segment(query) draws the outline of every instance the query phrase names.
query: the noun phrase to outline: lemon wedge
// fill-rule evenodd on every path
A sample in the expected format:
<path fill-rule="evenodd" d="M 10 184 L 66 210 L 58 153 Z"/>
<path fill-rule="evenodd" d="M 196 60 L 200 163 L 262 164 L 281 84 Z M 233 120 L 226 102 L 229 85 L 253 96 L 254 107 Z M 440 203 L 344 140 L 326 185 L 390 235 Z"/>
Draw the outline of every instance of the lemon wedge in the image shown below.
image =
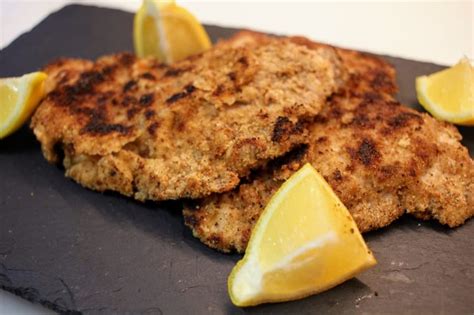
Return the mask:
<path fill-rule="evenodd" d="M 323 178 L 310 164 L 307 164 L 286 181 L 271 199 L 254 228 L 244 257 L 235 266 L 228 279 L 228 289 L 231 300 L 236 306 L 250 306 L 268 302 L 279 302 L 297 299 L 329 289 L 351 278 L 356 274 L 376 264 L 376 260 L 365 243 L 351 215 Z"/>
<path fill-rule="evenodd" d="M 44 82 L 47 76 L 44 72 L 33 72 L 20 77 L 8 78 L 4 78 L 0 79 L 0 139 L 1 139 L 12 133 L 21 127 L 30 116 L 44 95 Z"/>
<path fill-rule="evenodd" d="M 467 58 L 463 58 L 459 63 L 452 67 L 435 73 L 428 76 L 421 76 L 416 78 L 416 89 L 418 99 L 422 106 L 436 118 L 461 125 L 474 125 L 474 69 L 471 63 Z"/>
<path fill-rule="evenodd" d="M 199 53 L 210 48 L 211 42 L 208 35 L 203 27 L 195 17 L 190 12 L 174 3 L 174 1 L 152 0 L 144 0 L 142 5 L 135 15 L 134 24 L 134 41 L 135 51 L 138 57 L 153 56 L 157 57 L 161 61 L 169 64 L 187 57 L 191 55 Z"/>

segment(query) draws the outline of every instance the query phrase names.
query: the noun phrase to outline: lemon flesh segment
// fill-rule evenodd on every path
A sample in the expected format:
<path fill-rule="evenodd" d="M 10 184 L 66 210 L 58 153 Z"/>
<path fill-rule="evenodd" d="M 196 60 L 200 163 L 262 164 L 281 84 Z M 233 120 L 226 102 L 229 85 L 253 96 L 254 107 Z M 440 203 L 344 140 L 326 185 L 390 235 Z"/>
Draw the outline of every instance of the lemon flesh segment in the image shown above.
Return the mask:
<path fill-rule="evenodd" d="M 0 139 L 1 139 L 9 135 L 21 127 L 31 115 L 34 110 L 44 95 L 44 82 L 47 76 L 45 73 L 39 72 L 33 72 L 20 77 L 10 78 L 4 78 L 0 79 Z"/>
<path fill-rule="evenodd" d="M 297 299 L 329 289 L 351 278 L 356 274 L 376 264 L 376 260 L 366 245 L 349 212 L 322 177 L 310 164 L 307 164 L 285 182 L 268 204 L 254 228 L 244 257 L 233 269 L 228 281 L 229 294 L 233 303 L 238 306 L 249 306 L 269 302 L 279 302 Z"/>
<path fill-rule="evenodd" d="M 136 14 L 134 21 L 134 44 L 136 54 L 140 57 L 153 56 L 162 62 L 171 63 L 175 62 L 208 49 L 212 46 L 208 35 L 203 27 L 195 17 L 187 10 L 177 5 L 172 1 L 166 1 L 144 0 L 143 4 Z"/>
<path fill-rule="evenodd" d="M 452 67 L 427 76 L 416 77 L 416 87 L 418 99 L 422 106 L 436 118 L 461 125 L 474 125 L 474 68 L 468 59 L 464 58 L 459 63 Z"/>
<path fill-rule="evenodd" d="M 135 52 L 137 56 L 141 57 L 152 56 L 156 57 L 161 61 L 165 61 L 165 50 L 162 46 L 164 45 L 163 41 L 158 41 L 162 37 L 162 24 L 160 23 L 159 12 L 165 8 L 163 7 L 174 5 L 174 1 L 168 1 L 144 0 L 141 6 L 135 15 L 134 20 L 134 24 L 133 35 Z"/>

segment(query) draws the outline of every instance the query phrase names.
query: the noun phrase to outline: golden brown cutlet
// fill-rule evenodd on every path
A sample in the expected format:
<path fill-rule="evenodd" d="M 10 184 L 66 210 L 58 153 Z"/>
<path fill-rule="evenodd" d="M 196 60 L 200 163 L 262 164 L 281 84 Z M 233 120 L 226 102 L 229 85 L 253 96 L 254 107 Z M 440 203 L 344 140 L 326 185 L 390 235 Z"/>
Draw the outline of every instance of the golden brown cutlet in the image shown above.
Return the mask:
<path fill-rule="evenodd" d="M 343 82 L 345 75 L 340 58 L 330 46 L 313 49 L 289 40 L 261 36 L 248 43 L 233 41 L 222 42 L 209 51 L 169 66 L 159 63 L 153 59 L 140 59 L 128 54 L 118 54 L 103 57 L 94 62 L 76 59 L 63 59 L 49 65 L 45 70 L 49 75 L 46 85 L 49 93 L 40 105 L 32 119 L 31 127 L 42 146 L 44 156 L 51 162 L 62 162 L 66 170 L 66 175 L 86 187 L 100 191 L 111 190 L 141 200 L 158 200 L 201 197 L 217 192 L 230 191 L 253 169 L 263 165 L 269 160 L 284 154 L 297 145 L 306 141 L 307 133 L 306 123 L 321 110 L 328 96 L 335 92 Z"/>
<path fill-rule="evenodd" d="M 401 105 L 393 97 L 396 91 L 394 68 L 375 56 L 338 48 L 339 53 L 352 76 L 342 91 L 332 97 L 329 103 L 317 117 L 310 128 L 309 145 L 300 147 L 284 157 L 276 160 L 251 175 L 248 180 L 231 192 L 213 195 L 188 205 L 184 210 L 185 223 L 192 229 L 194 235 L 209 246 L 225 252 L 232 251 L 244 252 L 253 226 L 271 197 L 285 180 L 304 163 L 309 162 L 322 174 L 351 213 L 361 231 L 365 232 L 386 226 L 406 212 L 422 219 L 434 219 L 451 227 L 456 227 L 474 215 L 474 163 L 467 151 L 460 143 L 461 136 L 454 126 L 436 120 L 430 116 Z M 313 43 L 303 38 L 292 38 L 310 47 L 320 47 L 321 44 Z"/>

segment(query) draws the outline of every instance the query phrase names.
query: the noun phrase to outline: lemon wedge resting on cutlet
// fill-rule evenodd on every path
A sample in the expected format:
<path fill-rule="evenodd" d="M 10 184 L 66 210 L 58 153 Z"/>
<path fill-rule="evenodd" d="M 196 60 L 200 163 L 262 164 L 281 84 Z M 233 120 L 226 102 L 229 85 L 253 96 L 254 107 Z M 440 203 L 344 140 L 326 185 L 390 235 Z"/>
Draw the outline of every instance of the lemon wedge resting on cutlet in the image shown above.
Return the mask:
<path fill-rule="evenodd" d="M 4 78 L 0 79 L 0 139 L 1 139 L 9 135 L 21 127 L 30 116 L 44 95 L 44 81 L 48 75 L 42 72 L 33 72 L 20 77 Z"/>
<path fill-rule="evenodd" d="M 460 125 L 474 125 L 474 68 L 471 62 L 467 58 L 463 58 L 459 63 L 452 67 L 435 73 L 428 76 L 421 76 L 416 78 L 416 88 L 418 99 L 422 106 L 436 118 Z"/>
<path fill-rule="evenodd" d="M 351 215 L 324 179 L 310 164 L 307 164 L 286 181 L 271 199 L 255 226 L 244 256 L 233 269 L 228 280 L 228 289 L 231 300 L 236 306 L 249 306 L 269 302 L 279 302 L 297 299 L 329 289 L 351 278 L 358 273 L 376 264 L 376 260 L 365 243 Z"/>
<path fill-rule="evenodd" d="M 136 54 L 140 57 L 153 56 L 168 64 L 185 58 L 191 55 L 199 53 L 211 47 L 211 42 L 208 35 L 203 27 L 195 17 L 188 11 L 184 8 L 177 5 L 174 1 L 152 0 L 144 0 L 142 5 L 135 15 L 134 24 L 134 44 Z"/>

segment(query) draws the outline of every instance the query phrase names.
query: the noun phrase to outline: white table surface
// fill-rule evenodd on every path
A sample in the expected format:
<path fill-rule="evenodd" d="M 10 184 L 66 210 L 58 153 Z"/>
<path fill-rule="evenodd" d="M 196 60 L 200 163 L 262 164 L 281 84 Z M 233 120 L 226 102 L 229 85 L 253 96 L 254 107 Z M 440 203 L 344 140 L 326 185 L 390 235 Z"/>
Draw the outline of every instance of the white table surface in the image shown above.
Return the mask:
<path fill-rule="evenodd" d="M 313 39 L 347 47 L 447 65 L 453 64 L 464 55 L 474 58 L 474 0 L 414 1 L 328 1 L 231 1 L 227 0 L 197 1 L 177 1 L 196 15 L 201 21 L 213 24 L 237 27 L 243 27 L 283 34 L 299 34 Z M 50 13 L 72 2 L 118 8 L 132 12 L 140 6 L 141 0 L 75 0 L 0 0 L 0 47 L 4 47 L 22 33 L 29 30 Z"/>
<path fill-rule="evenodd" d="M 312 39 L 346 47 L 446 65 L 452 65 L 464 55 L 474 60 L 474 0 L 458 1 L 454 0 L 436 1 L 328 1 L 230 1 L 226 0 L 200 1 L 181 1 L 177 1 L 195 14 L 201 22 L 212 24 L 235 27 L 242 27 L 282 34 L 304 35 Z M 117 8 L 133 12 L 140 6 L 141 0 L 99 0 L 95 1 L 81 0 L 0 0 L 0 49 L 8 46 L 16 37 L 32 28 L 48 15 L 69 3 L 93 4 L 105 7 Z M 48 314 L 48 311 L 0 290 L 0 314 Z"/>

